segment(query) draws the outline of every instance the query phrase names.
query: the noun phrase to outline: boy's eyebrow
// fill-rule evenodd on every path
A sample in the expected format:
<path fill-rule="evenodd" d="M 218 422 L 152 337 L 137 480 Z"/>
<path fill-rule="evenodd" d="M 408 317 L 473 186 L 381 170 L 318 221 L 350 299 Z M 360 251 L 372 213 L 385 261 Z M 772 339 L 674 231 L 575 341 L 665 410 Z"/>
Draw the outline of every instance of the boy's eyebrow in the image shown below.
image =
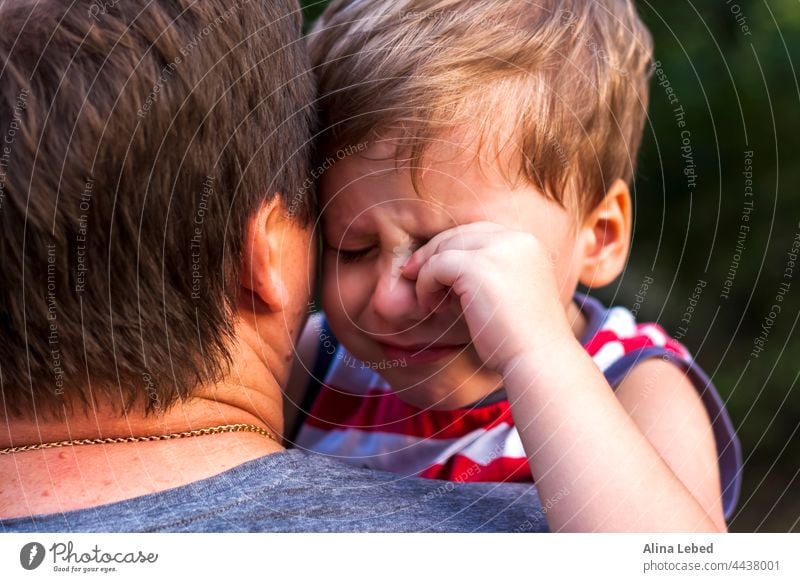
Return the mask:
<path fill-rule="evenodd" d="M 346 237 L 348 240 L 357 239 L 371 239 L 375 236 L 370 235 L 351 224 L 343 229 L 338 229 L 327 224 L 323 221 L 322 227 L 321 229 L 323 240 L 326 244 L 330 242 L 344 240 Z"/>

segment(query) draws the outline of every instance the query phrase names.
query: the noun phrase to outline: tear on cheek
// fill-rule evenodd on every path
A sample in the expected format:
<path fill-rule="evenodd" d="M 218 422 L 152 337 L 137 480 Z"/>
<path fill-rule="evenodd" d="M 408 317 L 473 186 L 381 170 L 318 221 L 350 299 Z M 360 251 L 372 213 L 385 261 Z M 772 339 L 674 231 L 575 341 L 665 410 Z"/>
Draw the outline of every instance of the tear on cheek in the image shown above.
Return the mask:
<path fill-rule="evenodd" d="M 402 268 L 411 257 L 414 251 L 412 239 L 408 236 L 404 242 L 394 247 L 391 266 L 390 285 L 390 289 L 393 290 L 396 286 L 402 276 Z"/>

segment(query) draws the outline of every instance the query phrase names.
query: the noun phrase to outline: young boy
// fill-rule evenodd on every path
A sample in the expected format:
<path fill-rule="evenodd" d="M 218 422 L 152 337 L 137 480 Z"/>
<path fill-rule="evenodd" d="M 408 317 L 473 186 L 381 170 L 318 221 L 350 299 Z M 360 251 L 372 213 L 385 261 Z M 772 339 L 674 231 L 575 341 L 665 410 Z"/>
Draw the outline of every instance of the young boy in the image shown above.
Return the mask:
<path fill-rule="evenodd" d="M 322 296 L 324 315 L 312 317 L 301 340 L 297 373 L 288 394 L 289 407 L 308 409 L 296 445 L 366 466 L 454 481 L 535 481 L 552 530 L 725 530 L 739 491 L 740 447 L 718 394 L 684 348 L 655 324 L 639 324 L 625 308 L 607 309 L 575 288 L 609 285 L 624 269 L 631 233 L 630 185 L 647 109 L 652 40 L 629 1 L 607 0 L 525 2 L 488 0 L 333 1 L 309 39 L 318 77 L 324 129 L 320 185 L 324 244 Z"/>

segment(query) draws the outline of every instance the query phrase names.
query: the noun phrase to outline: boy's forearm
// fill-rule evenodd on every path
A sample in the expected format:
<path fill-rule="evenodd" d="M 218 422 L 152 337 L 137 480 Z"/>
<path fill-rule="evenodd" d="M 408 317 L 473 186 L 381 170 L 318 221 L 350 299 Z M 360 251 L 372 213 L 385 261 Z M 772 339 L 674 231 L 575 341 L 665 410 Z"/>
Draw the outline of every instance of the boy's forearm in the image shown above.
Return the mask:
<path fill-rule="evenodd" d="M 714 523 L 641 432 L 614 395 L 605 378 L 582 347 L 574 338 L 565 339 L 541 345 L 529 354 L 518 358 L 505 369 L 504 380 L 514 419 L 526 451 L 542 503 L 547 509 L 546 517 L 552 531 L 717 531 Z"/>

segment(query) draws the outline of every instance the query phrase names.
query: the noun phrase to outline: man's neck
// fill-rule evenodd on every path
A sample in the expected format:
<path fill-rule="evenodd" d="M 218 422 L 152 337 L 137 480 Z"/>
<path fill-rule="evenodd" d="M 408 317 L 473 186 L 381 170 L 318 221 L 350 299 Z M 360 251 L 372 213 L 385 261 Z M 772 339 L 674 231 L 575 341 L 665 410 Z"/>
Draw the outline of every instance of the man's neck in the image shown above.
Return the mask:
<path fill-rule="evenodd" d="M 0 419 L 0 447 L 14 446 L 88 438 L 162 435 L 229 424 L 250 424 L 264 428 L 275 436 L 276 441 L 254 432 L 226 433 L 161 441 L 70 446 L 31 451 L 0 456 L 0 519 L 73 510 L 127 499 L 176 487 L 218 474 L 250 460 L 284 450 L 280 442 L 283 428 L 281 389 L 278 382 L 270 372 L 270 362 L 244 342 L 234 355 L 235 366 L 225 381 L 198 390 L 193 398 L 158 415 L 146 415 L 142 412 L 115 413 L 111 406 L 98 405 L 89 415 L 70 415 L 66 420 L 22 419 Z"/>

